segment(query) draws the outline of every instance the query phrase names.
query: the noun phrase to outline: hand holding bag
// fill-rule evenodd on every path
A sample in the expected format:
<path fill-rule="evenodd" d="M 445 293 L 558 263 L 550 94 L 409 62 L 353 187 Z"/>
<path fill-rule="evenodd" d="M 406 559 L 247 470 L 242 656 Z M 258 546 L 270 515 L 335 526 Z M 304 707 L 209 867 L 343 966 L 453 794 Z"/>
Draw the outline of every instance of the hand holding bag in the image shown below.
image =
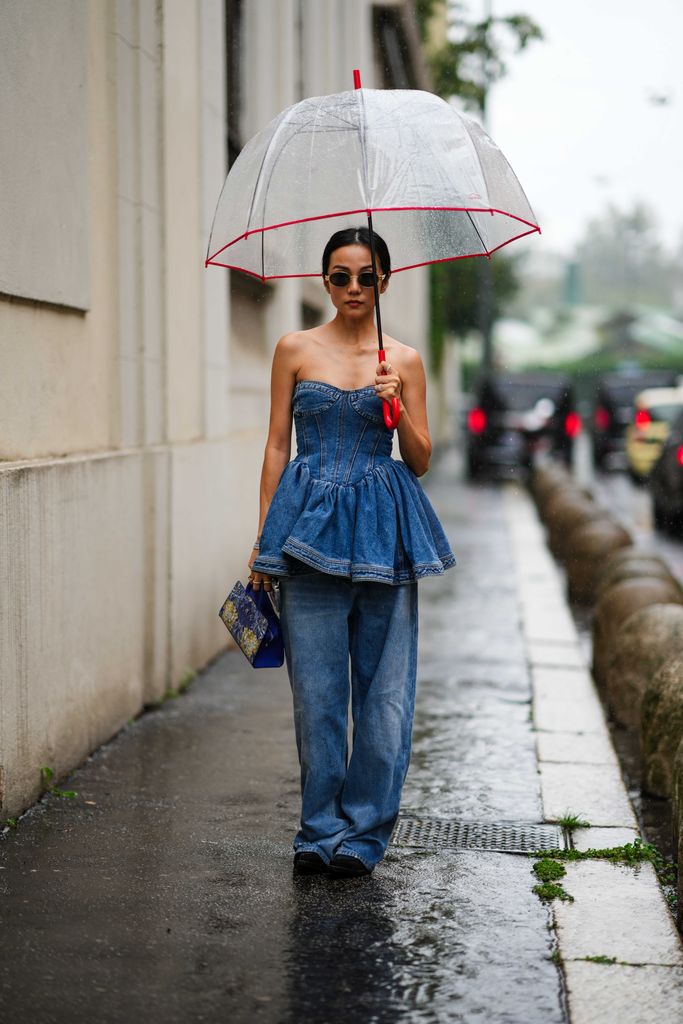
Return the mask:
<path fill-rule="evenodd" d="M 279 667 L 284 663 L 284 646 L 278 617 L 268 592 L 261 587 L 255 590 L 249 582 L 245 588 L 241 582 L 237 581 L 220 610 L 219 614 L 233 638 L 254 668 Z"/>

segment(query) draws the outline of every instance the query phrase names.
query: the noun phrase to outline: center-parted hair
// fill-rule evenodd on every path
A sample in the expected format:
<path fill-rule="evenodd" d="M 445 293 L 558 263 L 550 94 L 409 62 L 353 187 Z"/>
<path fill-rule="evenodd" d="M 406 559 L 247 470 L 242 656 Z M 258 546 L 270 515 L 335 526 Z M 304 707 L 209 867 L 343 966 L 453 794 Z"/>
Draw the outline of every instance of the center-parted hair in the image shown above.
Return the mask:
<path fill-rule="evenodd" d="M 322 276 L 328 275 L 331 256 L 334 251 L 347 245 L 360 244 L 370 249 L 370 233 L 368 228 L 364 226 L 343 229 L 334 233 L 327 242 L 322 257 Z M 391 260 L 387 245 L 383 238 L 373 231 L 376 257 L 378 257 L 382 273 L 388 278 L 391 273 Z"/>

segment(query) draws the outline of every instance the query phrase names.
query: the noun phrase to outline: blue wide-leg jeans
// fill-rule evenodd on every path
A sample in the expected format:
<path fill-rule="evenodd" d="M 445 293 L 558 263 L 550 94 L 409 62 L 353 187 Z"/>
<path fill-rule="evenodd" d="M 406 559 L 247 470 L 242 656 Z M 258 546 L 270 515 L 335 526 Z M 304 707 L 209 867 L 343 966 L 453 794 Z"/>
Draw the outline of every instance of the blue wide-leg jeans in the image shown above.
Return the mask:
<path fill-rule="evenodd" d="M 399 811 L 400 795 L 409 764 L 415 695 L 417 650 L 417 582 L 396 586 L 373 582 L 358 582 L 314 571 L 282 578 L 280 594 L 282 626 L 288 671 L 293 695 L 295 731 L 301 769 L 302 812 L 301 827 L 294 840 L 294 851 L 316 851 L 327 863 L 336 852 L 356 856 L 371 870 L 383 857 Z M 348 747 L 348 695 L 352 697 L 353 740 L 350 757 Z"/>

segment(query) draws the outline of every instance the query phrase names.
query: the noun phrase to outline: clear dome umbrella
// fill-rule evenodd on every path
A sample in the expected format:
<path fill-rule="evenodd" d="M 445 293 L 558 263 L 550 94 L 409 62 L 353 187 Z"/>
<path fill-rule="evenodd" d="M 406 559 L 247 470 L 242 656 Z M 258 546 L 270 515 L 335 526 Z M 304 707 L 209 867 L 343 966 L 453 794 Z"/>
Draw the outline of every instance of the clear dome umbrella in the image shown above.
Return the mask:
<path fill-rule="evenodd" d="M 360 88 L 360 73 L 354 71 L 355 90 L 305 100 L 285 109 L 245 145 L 226 179 L 214 217 L 205 264 L 238 270 L 264 279 L 321 276 L 320 257 L 331 231 L 357 226 L 360 218 L 366 218 L 374 250 L 374 230 L 384 238 L 392 255 L 392 274 L 435 262 L 490 255 L 512 241 L 540 230 L 526 196 L 505 157 L 479 124 L 433 94 L 417 90 L 379 90 Z M 390 430 L 398 424 L 398 401 L 393 399 L 393 410 L 385 401 L 384 418 Z M 384 360 L 378 288 L 374 286 L 380 362 Z"/>

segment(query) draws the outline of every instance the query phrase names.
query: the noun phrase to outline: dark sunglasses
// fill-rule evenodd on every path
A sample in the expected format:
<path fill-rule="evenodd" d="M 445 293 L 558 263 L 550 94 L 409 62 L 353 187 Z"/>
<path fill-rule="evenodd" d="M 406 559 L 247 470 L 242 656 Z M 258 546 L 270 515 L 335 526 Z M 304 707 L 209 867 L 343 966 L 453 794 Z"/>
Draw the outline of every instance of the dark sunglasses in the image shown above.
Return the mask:
<path fill-rule="evenodd" d="M 376 280 L 379 282 L 383 281 L 386 275 L 377 275 L 372 271 L 364 271 L 357 275 L 352 275 L 347 272 L 341 271 L 336 271 L 329 275 L 324 275 L 324 280 L 336 287 L 347 287 L 352 279 L 357 279 L 360 286 L 366 288 L 370 288 L 374 286 Z"/>

